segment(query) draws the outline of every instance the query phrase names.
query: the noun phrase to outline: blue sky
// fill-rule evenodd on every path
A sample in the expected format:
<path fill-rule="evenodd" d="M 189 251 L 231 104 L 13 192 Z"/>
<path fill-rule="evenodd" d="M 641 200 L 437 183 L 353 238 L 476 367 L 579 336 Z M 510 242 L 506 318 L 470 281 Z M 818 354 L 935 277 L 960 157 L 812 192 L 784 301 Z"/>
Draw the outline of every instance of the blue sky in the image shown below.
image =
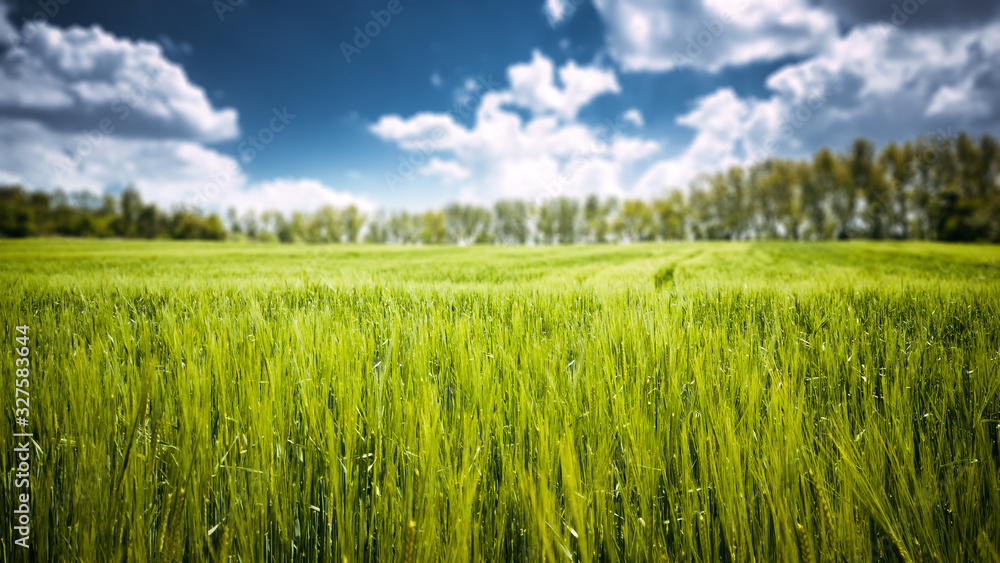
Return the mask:
<path fill-rule="evenodd" d="M 488 203 L 502 197 L 533 198 L 594 193 L 646 198 L 686 184 L 698 174 L 767 157 L 805 155 L 826 144 L 838 149 L 860 134 L 879 142 L 941 132 L 1000 132 L 1000 24 L 996 2 L 818 0 L 521 0 L 486 2 L 411 0 L 350 2 L 235 0 L 35 0 L 0 0 L 0 182 L 19 182 L 31 188 L 103 191 L 135 184 L 148 200 L 210 208 L 307 209 L 326 203 L 420 209 L 455 201 Z"/>

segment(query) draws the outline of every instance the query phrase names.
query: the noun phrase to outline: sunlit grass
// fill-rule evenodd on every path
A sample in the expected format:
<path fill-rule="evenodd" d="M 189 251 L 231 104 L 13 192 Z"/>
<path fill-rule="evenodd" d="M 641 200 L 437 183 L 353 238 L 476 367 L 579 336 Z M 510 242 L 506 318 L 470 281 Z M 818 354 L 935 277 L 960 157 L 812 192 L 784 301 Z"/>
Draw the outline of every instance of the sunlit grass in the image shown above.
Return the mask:
<path fill-rule="evenodd" d="M 1000 544 L 1000 247 L 917 244 L 671 244 L 554 248 L 445 248 L 333 247 L 73 241 L 0 241 L 0 308 L 7 366 L 13 364 L 14 326 L 32 327 L 31 426 L 37 437 L 32 479 L 32 543 L 40 560 L 117 561 L 637 560 L 698 561 L 992 561 Z M 13 467 L 10 413 L 0 438 L 4 468 Z M 3 547 L 9 554 L 13 532 L 4 526 Z M 12 507 L 13 488 L 3 487 L 4 502 Z M 0 391 L 13 404 L 13 385 Z"/>

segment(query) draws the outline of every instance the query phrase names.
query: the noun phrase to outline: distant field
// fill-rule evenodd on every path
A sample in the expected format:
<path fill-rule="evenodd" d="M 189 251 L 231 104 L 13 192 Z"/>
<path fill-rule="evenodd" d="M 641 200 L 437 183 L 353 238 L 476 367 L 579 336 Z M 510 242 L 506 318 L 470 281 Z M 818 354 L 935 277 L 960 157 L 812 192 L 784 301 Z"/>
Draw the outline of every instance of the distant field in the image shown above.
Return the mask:
<path fill-rule="evenodd" d="M 5 372 L 15 371 L 17 326 L 30 326 L 31 540 L 40 560 L 95 561 L 907 561 L 1000 561 L 1000 246 L 906 243 L 702 243 L 556 247 L 446 247 L 328 246 L 62 240 L 0 241 L 0 325 Z M 15 504 L 15 378 L 4 377 L 0 453 L 7 476 L 0 493 L 9 516 Z M 3 553 L 12 553 L 13 526 L 1 527 Z"/>

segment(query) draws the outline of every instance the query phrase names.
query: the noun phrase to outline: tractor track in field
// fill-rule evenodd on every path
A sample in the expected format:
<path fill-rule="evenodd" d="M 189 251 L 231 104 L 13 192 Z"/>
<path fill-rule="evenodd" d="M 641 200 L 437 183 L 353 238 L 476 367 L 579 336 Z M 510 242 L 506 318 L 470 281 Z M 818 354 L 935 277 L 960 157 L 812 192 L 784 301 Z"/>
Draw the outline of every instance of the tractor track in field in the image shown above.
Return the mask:
<path fill-rule="evenodd" d="M 685 264 L 690 262 L 704 254 L 705 250 L 694 249 L 689 251 L 682 253 L 663 266 L 655 273 L 653 278 L 654 284 L 657 290 L 663 290 L 669 288 L 677 279 L 680 268 Z"/>

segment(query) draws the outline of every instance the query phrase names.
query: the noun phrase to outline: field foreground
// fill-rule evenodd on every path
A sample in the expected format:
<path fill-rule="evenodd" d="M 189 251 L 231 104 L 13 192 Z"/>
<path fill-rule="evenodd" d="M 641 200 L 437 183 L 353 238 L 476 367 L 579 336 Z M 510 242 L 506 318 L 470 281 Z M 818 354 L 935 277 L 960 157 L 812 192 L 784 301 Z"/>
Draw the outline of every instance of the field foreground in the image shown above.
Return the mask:
<path fill-rule="evenodd" d="M 1000 561 L 1000 247 L 894 243 L 724 243 L 522 248 L 321 247 L 151 242 L 35 240 L 0 243 L 0 326 L 4 365 L 14 371 L 17 326 L 30 326 L 31 552 L 36 561 L 762 561 Z M 3 378 L 0 454 L 6 474 L 1 492 L 5 522 L 15 507 L 15 427 L 13 377 Z M 0 530 L 4 561 L 29 560 L 10 524 Z"/>

